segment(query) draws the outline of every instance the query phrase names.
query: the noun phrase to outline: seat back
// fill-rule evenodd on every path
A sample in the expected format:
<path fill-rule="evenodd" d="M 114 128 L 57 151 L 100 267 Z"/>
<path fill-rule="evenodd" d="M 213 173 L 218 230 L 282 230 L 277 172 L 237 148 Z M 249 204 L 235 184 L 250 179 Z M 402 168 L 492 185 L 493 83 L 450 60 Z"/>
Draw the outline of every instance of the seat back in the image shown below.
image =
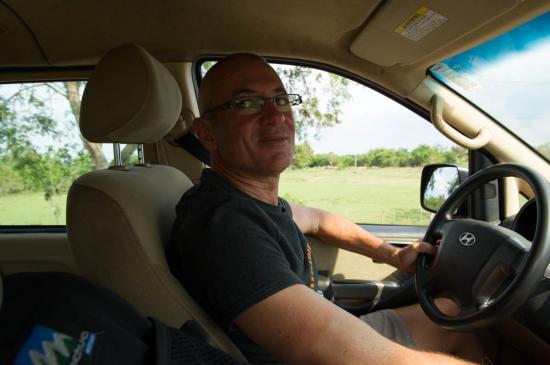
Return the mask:
<path fill-rule="evenodd" d="M 75 181 L 69 191 L 67 206 L 67 231 L 79 272 L 85 277 L 114 291 L 130 302 L 144 315 L 154 317 L 173 327 L 180 327 L 187 319 L 195 319 L 211 336 L 213 344 L 243 360 L 242 354 L 221 330 L 194 301 L 169 270 L 164 253 L 175 217 L 175 206 L 185 191 L 193 185 L 182 172 L 169 166 L 144 165 L 142 166 L 116 167 L 87 173 Z M 134 45 L 123 45 L 106 54 L 98 64 L 86 86 L 81 107 L 80 129 L 85 138 L 92 142 L 103 143 L 151 143 L 163 137 L 177 121 L 181 110 L 181 96 L 177 83 L 168 70 L 141 47 Z"/>

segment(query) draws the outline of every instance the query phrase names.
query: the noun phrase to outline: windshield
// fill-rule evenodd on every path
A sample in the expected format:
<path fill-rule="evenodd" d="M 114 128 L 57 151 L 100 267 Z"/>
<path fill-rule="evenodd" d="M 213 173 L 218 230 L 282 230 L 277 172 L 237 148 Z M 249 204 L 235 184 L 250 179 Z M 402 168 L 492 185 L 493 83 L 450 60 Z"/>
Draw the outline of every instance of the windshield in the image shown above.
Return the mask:
<path fill-rule="evenodd" d="M 550 11 L 496 38 L 435 65 L 429 69 L 430 74 L 472 102 L 537 150 L 549 160 L 550 157 Z"/>

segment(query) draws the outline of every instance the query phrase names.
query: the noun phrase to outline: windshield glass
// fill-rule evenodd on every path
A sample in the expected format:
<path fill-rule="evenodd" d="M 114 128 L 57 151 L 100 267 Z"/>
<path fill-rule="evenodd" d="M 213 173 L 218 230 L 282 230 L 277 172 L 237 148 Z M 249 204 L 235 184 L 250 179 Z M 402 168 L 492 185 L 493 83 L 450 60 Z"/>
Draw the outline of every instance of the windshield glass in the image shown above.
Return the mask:
<path fill-rule="evenodd" d="M 496 38 L 435 65 L 429 69 L 430 74 L 478 106 L 550 160 L 550 11 Z"/>

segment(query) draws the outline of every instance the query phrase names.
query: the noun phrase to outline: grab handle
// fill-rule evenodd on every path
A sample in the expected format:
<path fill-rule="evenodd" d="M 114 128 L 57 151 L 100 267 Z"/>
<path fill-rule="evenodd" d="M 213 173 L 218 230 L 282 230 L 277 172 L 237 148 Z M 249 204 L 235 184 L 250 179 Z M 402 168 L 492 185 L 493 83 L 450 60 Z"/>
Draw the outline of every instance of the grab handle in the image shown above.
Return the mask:
<path fill-rule="evenodd" d="M 458 131 L 447 123 L 443 118 L 444 101 L 438 94 L 434 94 L 431 100 L 432 105 L 431 118 L 433 124 L 440 132 L 453 141 L 463 147 L 474 150 L 484 147 L 489 141 L 491 137 L 490 131 L 485 127 L 481 127 L 476 136 L 473 138 L 468 137 Z"/>

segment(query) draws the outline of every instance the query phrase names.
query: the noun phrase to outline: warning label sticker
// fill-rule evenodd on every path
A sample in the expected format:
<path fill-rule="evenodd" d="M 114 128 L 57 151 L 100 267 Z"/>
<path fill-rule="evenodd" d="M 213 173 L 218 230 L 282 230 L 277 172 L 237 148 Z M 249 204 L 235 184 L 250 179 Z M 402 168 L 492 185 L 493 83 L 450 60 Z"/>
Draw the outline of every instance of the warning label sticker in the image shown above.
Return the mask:
<path fill-rule="evenodd" d="M 429 9 L 422 5 L 416 12 L 403 21 L 394 31 L 409 39 L 415 41 L 419 41 L 449 19 Z"/>

